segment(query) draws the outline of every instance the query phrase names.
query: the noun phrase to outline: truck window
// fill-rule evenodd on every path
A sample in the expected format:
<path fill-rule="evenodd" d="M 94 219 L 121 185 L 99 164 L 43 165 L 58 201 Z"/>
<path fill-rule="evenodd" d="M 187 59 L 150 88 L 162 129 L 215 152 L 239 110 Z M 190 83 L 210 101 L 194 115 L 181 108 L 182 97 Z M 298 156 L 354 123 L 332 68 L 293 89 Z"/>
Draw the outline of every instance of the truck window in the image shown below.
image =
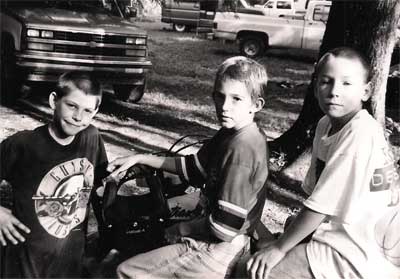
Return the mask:
<path fill-rule="evenodd" d="M 274 1 L 270 1 L 266 4 L 266 8 L 273 9 L 274 5 Z"/>
<path fill-rule="evenodd" d="M 291 3 L 288 1 L 277 1 L 277 9 L 291 9 Z"/>
<path fill-rule="evenodd" d="M 231 0 L 226 0 L 222 2 L 222 4 L 218 10 L 219 11 L 238 11 L 238 9 L 241 9 L 249 7 L 251 5 L 245 0 L 241 0 L 237 1 Z"/>
<path fill-rule="evenodd" d="M 313 15 L 313 20 L 316 21 L 321 21 L 326 22 L 328 19 L 330 8 L 330 6 L 326 5 L 315 5 L 315 7 Z"/>

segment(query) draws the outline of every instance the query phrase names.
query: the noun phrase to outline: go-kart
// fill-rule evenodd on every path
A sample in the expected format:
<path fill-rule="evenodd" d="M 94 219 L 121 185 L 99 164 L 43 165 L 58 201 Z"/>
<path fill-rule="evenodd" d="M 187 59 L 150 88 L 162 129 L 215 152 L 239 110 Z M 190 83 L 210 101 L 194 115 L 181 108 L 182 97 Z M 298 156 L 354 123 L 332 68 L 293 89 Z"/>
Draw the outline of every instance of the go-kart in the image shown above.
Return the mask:
<path fill-rule="evenodd" d="M 113 179 L 106 179 L 104 189 L 95 193 L 93 202 L 95 214 L 98 222 L 98 244 L 97 255 L 100 259 L 112 250 L 117 251 L 122 259 L 163 246 L 167 244 L 164 234 L 166 228 L 178 222 L 189 220 L 202 214 L 202 208 L 198 205 L 199 191 L 190 185 L 183 183 L 178 176 L 174 175 L 142 165 L 136 165 L 127 170 L 123 178 L 118 181 Z M 193 145 L 205 141 L 203 139 L 183 147 L 174 152 L 172 150 L 185 136 L 174 143 L 170 149 L 162 155 L 175 156 L 182 150 Z"/>

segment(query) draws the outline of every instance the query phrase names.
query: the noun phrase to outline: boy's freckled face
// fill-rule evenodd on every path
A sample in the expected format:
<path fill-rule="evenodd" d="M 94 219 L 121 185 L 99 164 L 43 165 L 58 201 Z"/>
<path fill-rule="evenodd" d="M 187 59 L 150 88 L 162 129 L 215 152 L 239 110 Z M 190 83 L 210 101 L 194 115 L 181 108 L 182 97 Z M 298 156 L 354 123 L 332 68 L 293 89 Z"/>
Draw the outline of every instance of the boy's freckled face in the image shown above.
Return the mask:
<path fill-rule="evenodd" d="M 87 95 L 79 89 L 75 89 L 70 92 L 63 97 L 55 99 L 55 105 L 54 118 L 55 126 L 58 131 L 56 131 L 59 137 L 63 138 L 67 137 L 74 136 L 89 126 L 91 122 L 97 111 L 98 97 L 91 95 Z"/>
<path fill-rule="evenodd" d="M 256 106 L 251 99 L 250 93 L 244 82 L 228 79 L 221 81 L 214 94 L 214 101 L 216 109 L 216 113 L 218 120 L 222 127 L 230 129 L 232 128 L 237 130 L 253 122 L 255 109 Z"/>
<path fill-rule="evenodd" d="M 327 58 L 318 75 L 315 93 L 322 111 L 332 120 L 342 124 L 347 123 L 356 113 L 362 109 L 362 102 L 367 101 L 369 97 L 368 84 L 366 81 L 365 70 L 360 62 L 356 60 L 347 58 L 331 56 Z"/>

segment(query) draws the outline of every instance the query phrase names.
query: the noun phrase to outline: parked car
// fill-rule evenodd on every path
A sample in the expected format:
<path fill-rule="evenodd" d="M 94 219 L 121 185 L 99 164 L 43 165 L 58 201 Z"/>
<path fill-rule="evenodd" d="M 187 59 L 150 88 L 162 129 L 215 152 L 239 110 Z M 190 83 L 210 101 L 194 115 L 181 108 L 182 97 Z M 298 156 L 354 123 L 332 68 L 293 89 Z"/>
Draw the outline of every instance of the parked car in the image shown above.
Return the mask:
<path fill-rule="evenodd" d="M 161 22 L 172 24 L 173 31 L 184 32 L 195 28 L 199 31 L 208 32 L 212 32 L 213 22 L 215 15 L 218 10 L 223 10 L 229 6 L 228 9 L 233 8 L 235 9 L 250 8 L 250 5 L 245 0 L 231 1 L 226 1 L 221 4 L 221 0 L 163 0 L 162 5 Z"/>
<path fill-rule="evenodd" d="M 263 9 L 265 14 L 269 16 L 278 16 L 278 17 L 286 15 L 294 15 L 296 12 L 294 2 L 294 0 L 269 0 L 263 5 L 254 5 L 255 8 L 259 8 Z"/>
<path fill-rule="evenodd" d="M 214 25 L 213 32 L 214 38 L 229 41 L 238 41 L 241 54 L 251 57 L 255 57 L 261 55 L 268 47 L 287 48 L 297 48 L 314 50 L 318 50 L 321 43 L 329 13 L 331 1 L 311 1 L 308 6 L 305 15 L 301 15 L 277 17 L 266 16 L 260 13 L 226 12 L 217 12 L 214 21 Z"/>
<path fill-rule="evenodd" d="M 161 21 L 165 23 L 170 23 L 175 31 L 180 32 L 188 31 L 188 30 L 196 28 L 204 29 L 204 31 L 211 31 L 218 1 L 207 1 L 207 9 L 201 7 L 202 2 L 201 4 L 200 0 L 166 0 L 162 2 Z"/>
<path fill-rule="evenodd" d="M 41 1 L 1 0 L 1 71 L 2 93 L 3 99 L 11 100 L 17 98 L 18 88 L 22 82 L 50 81 L 56 81 L 60 74 L 69 70 L 86 71 L 93 72 L 101 82 L 112 84 L 117 97 L 122 100 L 136 102 L 143 96 L 146 82 L 146 73 L 152 65 L 148 58 L 147 33 L 122 17 L 123 14 L 115 1 L 108 0 L 84 1 Z"/>

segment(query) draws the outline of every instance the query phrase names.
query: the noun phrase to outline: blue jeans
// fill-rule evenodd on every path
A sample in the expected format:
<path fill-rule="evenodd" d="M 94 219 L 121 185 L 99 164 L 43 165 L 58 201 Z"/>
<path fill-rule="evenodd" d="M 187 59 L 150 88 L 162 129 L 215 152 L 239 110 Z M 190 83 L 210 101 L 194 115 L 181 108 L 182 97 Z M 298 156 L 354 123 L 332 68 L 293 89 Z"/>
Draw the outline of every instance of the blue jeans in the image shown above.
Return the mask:
<path fill-rule="evenodd" d="M 301 244 L 296 246 L 288 252 L 284 258 L 272 269 L 270 275 L 269 273 L 268 279 L 310 279 L 314 278 L 307 258 L 306 251 L 306 244 Z M 246 269 L 246 263 L 250 258 L 252 254 L 248 253 L 238 261 L 235 271 L 232 277 L 235 278 L 249 278 Z"/>
<path fill-rule="evenodd" d="M 231 243 L 227 242 L 211 243 L 186 237 L 179 243 L 159 248 L 149 252 L 137 255 L 125 261 L 118 266 L 117 271 L 118 278 L 206 278 L 210 279 L 219 278 L 228 278 L 234 266 L 241 256 L 245 254 L 249 248 L 249 237 L 242 236 L 244 240 L 239 243 Z"/>

